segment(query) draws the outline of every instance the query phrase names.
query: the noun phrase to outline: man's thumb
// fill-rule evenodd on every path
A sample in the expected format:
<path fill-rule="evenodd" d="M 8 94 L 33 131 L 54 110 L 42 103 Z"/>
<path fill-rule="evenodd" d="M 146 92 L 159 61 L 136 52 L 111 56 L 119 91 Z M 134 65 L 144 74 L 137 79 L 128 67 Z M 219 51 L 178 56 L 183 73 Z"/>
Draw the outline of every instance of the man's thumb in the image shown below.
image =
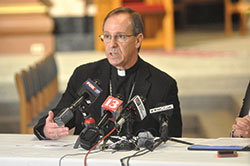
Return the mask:
<path fill-rule="evenodd" d="M 54 113 L 50 110 L 48 113 L 48 115 L 47 119 L 49 122 L 53 122 Z"/>

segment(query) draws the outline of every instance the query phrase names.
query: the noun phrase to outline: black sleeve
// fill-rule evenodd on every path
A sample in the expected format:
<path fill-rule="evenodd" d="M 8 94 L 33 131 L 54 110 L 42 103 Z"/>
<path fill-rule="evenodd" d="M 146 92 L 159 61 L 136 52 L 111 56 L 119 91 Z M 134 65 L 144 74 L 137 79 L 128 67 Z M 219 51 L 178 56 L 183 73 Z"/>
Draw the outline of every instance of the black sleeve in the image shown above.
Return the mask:
<path fill-rule="evenodd" d="M 66 90 L 63 95 L 61 99 L 55 108 L 53 109 L 52 110 L 55 116 L 64 108 L 65 108 L 71 105 L 77 98 L 77 90 L 81 85 L 85 79 L 83 74 L 80 74 L 84 72 L 83 67 L 79 67 L 77 68 L 76 68 L 69 80 Z M 43 131 L 45 125 L 46 119 L 49 116 L 47 115 L 43 117 L 42 117 L 35 126 L 34 129 L 34 134 L 41 140 L 46 138 Z M 74 117 L 73 119 L 69 121 L 66 125 L 70 129 L 74 127 L 75 126 L 74 121 Z"/>
<path fill-rule="evenodd" d="M 169 121 L 169 136 L 172 137 L 181 137 L 182 135 L 182 119 L 181 114 L 180 105 L 178 97 L 178 90 L 176 81 L 174 80 L 170 87 L 169 92 L 165 95 L 167 95 L 167 104 L 173 104 L 174 106 L 174 110 L 172 115 Z"/>
<path fill-rule="evenodd" d="M 249 82 L 245 96 L 243 100 L 243 104 L 241 108 L 241 110 L 239 116 L 240 117 L 244 117 L 242 116 L 248 115 L 248 113 L 250 109 L 250 80 Z"/>

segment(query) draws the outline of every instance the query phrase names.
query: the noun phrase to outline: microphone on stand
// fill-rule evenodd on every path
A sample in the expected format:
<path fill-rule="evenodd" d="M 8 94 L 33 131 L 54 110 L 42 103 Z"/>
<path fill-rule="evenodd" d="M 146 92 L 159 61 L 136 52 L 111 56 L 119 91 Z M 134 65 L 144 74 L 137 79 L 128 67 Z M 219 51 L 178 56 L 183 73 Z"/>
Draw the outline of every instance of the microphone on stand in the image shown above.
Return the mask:
<path fill-rule="evenodd" d="M 58 126 L 62 126 L 69 122 L 73 117 L 74 116 L 74 112 L 78 109 L 83 113 L 83 109 L 84 110 L 90 106 L 96 99 L 100 94 L 102 90 L 98 85 L 100 83 L 97 81 L 93 81 L 90 79 L 88 79 L 88 80 L 84 82 L 82 87 L 79 89 L 77 93 L 79 97 L 70 105 L 72 106 L 63 109 L 58 113 L 54 119 L 55 123 L 57 123 Z"/>
<path fill-rule="evenodd" d="M 174 107 L 174 105 L 173 104 L 167 105 L 164 103 L 159 103 L 157 106 L 157 107 L 150 109 L 149 112 L 152 116 L 153 118 L 158 120 L 160 123 L 160 127 L 159 131 L 161 140 L 165 142 L 168 140 L 168 123 L 169 119 L 172 115 Z"/>
<path fill-rule="evenodd" d="M 148 131 L 144 131 L 146 132 L 140 132 L 138 133 L 137 144 L 139 147 L 145 147 L 149 149 L 153 146 L 154 142 L 154 136 Z"/>
<path fill-rule="evenodd" d="M 79 144 L 76 143 L 74 147 L 74 148 L 78 148 L 79 145 L 83 148 L 87 150 L 91 149 L 99 140 L 102 133 L 103 128 L 107 125 L 110 120 L 114 122 L 114 118 L 116 115 L 117 110 L 119 110 L 123 101 L 117 98 L 110 96 L 108 96 L 108 97 L 104 102 L 102 105 L 102 115 L 100 119 L 95 126 L 91 127 L 84 128 L 80 134 L 78 138 L 79 140 Z"/>
<path fill-rule="evenodd" d="M 160 138 L 165 142 L 166 142 L 168 138 L 168 123 L 169 119 L 172 115 L 173 114 L 174 106 L 173 104 L 167 105 L 166 105 L 163 103 L 159 104 L 158 103 L 158 107 L 150 109 L 149 112 L 152 115 L 154 119 L 158 119 L 158 120 L 160 123 L 160 130 L 159 128 Z"/>
<path fill-rule="evenodd" d="M 150 150 L 152 151 L 157 147 L 163 142 L 167 142 L 165 141 L 169 140 L 185 144 L 192 145 L 193 143 L 188 142 L 172 138 L 168 136 L 168 124 L 169 120 L 173 113 L 174 107 L 174 105 L 172 104 L 167 105 L 164 103 L 159 103 L 156 108 L 153 108 L 149 110 L 149 112 L 153 117 L 153 118 L 158 120 L 160 123 L 160 127 L 159 131 L 160 135 L 160 139 Z"/>
<path fill-rule="evenodd" d="M 79 144 L 82 148 L 86 149 L 90 149 L 93 145 L 95 145 L 99 139 L 99 133 L 96 129 L 95 121 L 94 118 L 93 118 L 89 116 L 89 117 L 86 118 L 84 122 L 85 128 L 84 128 L 79 136 L 76 141 L 73 148 L 75 149 L 79 147 Z M 88 133 L 86 132 L 90 133 L 87 135 L 82 135 L 82 133 Z"/>
<path fill-rule="evenodd" d="M 116 127 L 117 129 L 121 129 L 121 128 L 126 121 L 127 125 L 126 137 L 129 138 L 127 139 L 132 138 L 132 125 L 134 124 L 130 123 L 134 121 L 139 121 L 143 120 L 146 116 L 147 115 L 146 110 L 143 103 L 144 101 L 143 97 L 136 95 L 130 100 L 120 112 L 120 113 L 117 118 L 116 118 L 118 122 L 116 123 Z"/>
<path fill-rule="evenodd" d="M 104 102 L 101 107 L 101 115 L 102 115 L 100 119 L 97 124 L 98 128 L 102 129 L 108 122 L 108 120 L 112 121 L 114 122 L 116 117 L 117 117 L 119 111 L 121 110 L 123 101 L 120 99 L 118 99 L 123 97 L 119 96 L 117 98 L 110 96 L 108 96 L 108 97 Z"/>

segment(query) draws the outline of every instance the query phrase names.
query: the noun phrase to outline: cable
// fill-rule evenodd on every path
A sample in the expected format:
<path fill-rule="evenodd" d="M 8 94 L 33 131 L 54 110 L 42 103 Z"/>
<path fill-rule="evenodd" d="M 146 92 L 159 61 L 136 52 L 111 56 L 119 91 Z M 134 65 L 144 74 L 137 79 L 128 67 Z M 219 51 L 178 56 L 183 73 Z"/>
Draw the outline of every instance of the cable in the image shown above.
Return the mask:
<path fill-rule="evenodd" d="M 132 155 L 121 158 L 120 161 L 122 166 L 125 166 L 123 160 L 127 159 L 127 166 L 129 166 L 129 161 L 131 158 L 140 156 L 145 154 L 151 151 L 149 150 L 145 148 L 146 149 L 141 150 L 137 152 Z M 141 154 L 137 154 L 139 153 L 141 153 Z M 145 152 L 143 153 L 140 152 Z"/>
<path fill-rule="evenodd" d="M 175 142 L 184 144 L 188 145 L 192 145 L 194 144 L 190 142 L 184 141 L 170 137 L 168 137 L 167 140 Z M 164 142 L 162 139 L 157 139 L 155 142 L 154 146 L 150 148 L 147 148 L 151 151 L 152 151 L 158 147 L 158 146 Z"/>
<path fill-rule="evenodd" d="M 127 166 L 129 166 L 129 161 L 131 158 L 140 156 L 144 155 L 149 152 L 151 151 L 149 150 L 145 151 L 144 153 L 138 154 L 137 153 L 139 152 L 136 153 L 132 156 L 127 159 Z"/>
<path fill-rule="evenodd" d="M 75 156 L 80 155 L 84 155 L 87 153 L 76 153 L 74 154 L 67 154 L 62 156 L 59 160 L 59 166 L 61 166 L 61 163 L 62 159 L 68 156 Z M 100 150 L 99 151 L 91 152 L 93 153 L 97 153 L 102 151 Z"/>
<path fill-rule="evenodd" d="M 95 145 L 89 150 L 85 156 L 84 161 L 84 166 L 87 166 L 87 157 L 91 151 L 105 139 L 110 135 L 113 133 L 116 128 L 115 127 L 105 136 Z"/>
<path fill-rule="evenodd" d="M 62 156 L 59 160 L 59 166 L 61 166 L 61 163 L 62 159 L 68 156 L 73 156 L 80 155 L 84 155 L 86 153 L 76 153 L 74 154 L 67 154 Z"/>
<path fill-rule="evenodd" d="M 185 141 L 184 141 L 177 139 L 169 137 L 169 140 L 175 142 L 189 145 L 193 145 L 193 143 Z"/>

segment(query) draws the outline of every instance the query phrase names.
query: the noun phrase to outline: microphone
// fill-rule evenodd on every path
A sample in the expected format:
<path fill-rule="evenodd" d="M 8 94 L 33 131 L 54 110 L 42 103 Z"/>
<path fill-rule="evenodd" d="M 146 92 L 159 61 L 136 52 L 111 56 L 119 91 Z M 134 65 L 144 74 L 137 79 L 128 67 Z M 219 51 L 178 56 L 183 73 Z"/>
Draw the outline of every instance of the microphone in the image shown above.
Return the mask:
<path fill-rule="evenodd" d="M 150 109 L 149 112 L 153 117 L 153 118 L 158 120 L 160 122 L 160 126 L 161 125 L 159 130 L 160 134 L 160 138 L 157 142 L 157 139 L 156 142 L 149 150 L 153 151 L 156 148 L 163 142 L 165 142 L 168 140 L 180 143 L 189 145 L 193 145 L 193 143 L 184 141 L 169 137 L 168 134 L 168 123 L 169 119 L 172 115 L 173 114 L 174 106 L 173 104 L 165 105 L 165 103 L 160 103 L 159 102 L 158 107 Z"/>
<path fill-rule="evenodd" d="M 115 121 L 115 117 L 117 117 L 118 111 L 121 110 L 122 105 L 123 101 L 119 99 L 117 99 L 122 97 L 118 96 L 118 98 L 113 97 L 112 96 L 108 96 L 108 97 L 104 102 L 101 107 L 102 108 L 101 111 L 102 116 L 101 117 L 97 124 L 97 126 L 100 130 L 101 129 L 108 123 L 108 120 L 110 120 L 114 122 Z"/>
<path fill-rule="evenodd" d="M 99 132 L 100 131 L 96 130 L 95 120 L 93 119 L 95 118 L 90 117 L 86 118 L 84 122 L 85 126 L 85 128 L 83 129 L 75 143 L 73 148 L 75 149 L 79 147 L 79 145 L 83 148 L 87 150 L 88 150 L 96 144 L 99 139 Z"/>
<path fill-rule="evenodd" d="M 144 101 L 143 97 L 136 95 L 131 99 L 121 111 L 119 111 L 118 118 L 117 116 L 116 120 L 120 119 L 119 120 L 116 124 L 116 128 L 119 129 L 120 129 L 125 122 L 126 121 L 130 118 L 134 118 L 136 121 L 140 121 L 144 119 L 146 116 L 147 115 L 146 110 L 143 103 Z M 129 129 L 127 130 L 132 130 L 129 126 Z"/>
<path fill-rule="evenodd" d="M 80 141 L 76 141 L 75 146 L 74 148 L 78 148 L 79 144 L 80 144 L 81 147 L 87 150 L 91 149 L 98 141 L 100 139 L 101 131 L 102 130 L 104 126 L 106 126 L 109 120 L 113 120 L 113 117 L 115 117 L 116 111 L 116 110 L 121 108 L 121 105 L 123 101 L 117 98 L 110 96 L 108 96 L 108 97 L 104 102 L 102 105 L 102 115 L 96 126 L 94 125 L 90 126 L 86 126 L 81 132 L 78 138 L 78 140 Z"/>
<path fill-rule="evenodd" d="M 77 93 L 78 95 L 79 96 L 77 100 L 75 100 L 73 104 L 70 105 L 72 106 L 63 109 L 58 113 L 54 119 L 55 123 L 57 123 L 58 126 L 62 126 L 64 125 L 73 118 L 74 114 L 74 111 L 78 109 L 83 113 L 83 109 L 84 110 L 90 106 L 97 98 L 100 94 L 102 90 L 97 84 L 99 84 L 99 82 L 97 80 L 93 81 L 90 79 L 88 79 L 88 80 L 84 82 L 82 86 L 78 91 Z"/>
<path fill-rule="evenodd" d="M 171 117 L 173 112 L 174 106 L 173 104 L 167 105 L 164 104 L 166 103 L 162 103 L 158 104 L 158 107 L 150 109 L 149 112 L 153 117 L 153 118 L 158 120 L 160 123 L 160 131 L 159 129 L 160 135 L 160 137 L 165 143 L 168 139 L 168 123 L 169 117 Z"/>
<path fill-rule="evenodd" d="M 138 134 L 137 145 L 140 147 L 146 147 L 147 149 L 151 149 L 154 143 L 154 136 L 148 131 L 144 131 L 146 132 L 141 132 Z"/>

